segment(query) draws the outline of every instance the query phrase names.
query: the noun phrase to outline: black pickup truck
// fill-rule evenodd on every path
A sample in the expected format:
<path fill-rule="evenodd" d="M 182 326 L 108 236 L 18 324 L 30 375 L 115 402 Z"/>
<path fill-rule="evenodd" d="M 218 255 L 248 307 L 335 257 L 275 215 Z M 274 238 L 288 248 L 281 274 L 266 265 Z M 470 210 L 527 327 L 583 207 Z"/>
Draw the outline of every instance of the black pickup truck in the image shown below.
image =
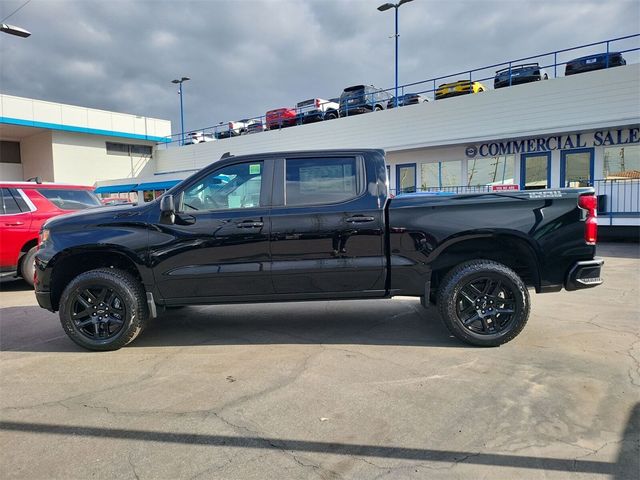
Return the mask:
<path fill-rule="evenodd" d="M 42 228 L 36 262 L 36 296 L 41 307 L 58 312 L 65 332 L 75 343 L 92 350 L 115 350 L 131 342 L 160 311 L 184 305 L 312 300 L 379 299 L 399 295 L 420 297 L 424 306 L 436 305 L 447 328 L 460 340 L 478 346 L 498 346 L 516 337 L 528 321 L 530 305 L 528 289 L 544 292 L 599 286 L 602 261 L 594 257 L 597 230 L 596 199 L 591 188 L 430 196 L 420 194 L 390 198 L 383 151 L 362 149 L 275 153 L 223 158 L 181 182 L 156 201 L 138 206 L 105 207 L 50 219 Z"/>

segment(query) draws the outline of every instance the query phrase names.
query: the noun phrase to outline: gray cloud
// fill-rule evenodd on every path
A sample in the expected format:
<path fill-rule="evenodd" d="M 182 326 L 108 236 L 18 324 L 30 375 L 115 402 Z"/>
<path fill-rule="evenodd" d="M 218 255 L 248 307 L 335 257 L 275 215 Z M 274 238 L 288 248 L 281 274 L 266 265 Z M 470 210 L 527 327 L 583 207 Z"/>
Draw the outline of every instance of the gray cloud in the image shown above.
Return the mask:
<path fill-rule="evenodd" d="M 391 88 L 394 74 L 393 11 L 381 13 L 375 9 L 383 0 L 343 0 L 107 1 L 76 1 L 34 0 L 9 20 L 33 32 L 29 39 L 0 36 L 0 87 L 3 93 L 170 119 L 179 131 L 179 104 L 176 89 L 169 80 L 184 75 L 193 78 L 184 87 L 186 125 L 187 129 L 206 127 L 222 121 L 262 114 L 268 109 L 292 105 L 305 98 L 337 96 L 346 85 L 368 83 Z M 493 1 L 489 0 L 445 1 L 417 0 L 400 8 L 400 82 L 407 83 L 516 58 L 638 32 L 640 5 L 637 1 Z M 1 1 L 0 17 L 9 13 L 23 1 Z M 493 70 L 480 73 L 490 77 Z M 565 60 L 579 54 L 568 53 Z"/>

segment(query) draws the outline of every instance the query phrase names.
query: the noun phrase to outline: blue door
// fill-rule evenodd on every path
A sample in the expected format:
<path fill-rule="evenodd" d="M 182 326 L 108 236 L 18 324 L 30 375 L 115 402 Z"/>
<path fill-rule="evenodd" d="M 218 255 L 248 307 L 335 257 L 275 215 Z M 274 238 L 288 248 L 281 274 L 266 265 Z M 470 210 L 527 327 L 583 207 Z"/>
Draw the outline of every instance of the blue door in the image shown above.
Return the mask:
<path fill-rule="evenodd" d="M 560 187 L 576 187 L 589 186 L 593 184 L 594 170 L 594 148 L 580 148 L 582 149 L 563 150 L 561 153 Z"/>
<path fill-rule="evenodd" d="M 520 190 L 529 190 L 551 188 L 551 152 L 544 152 L 540 153 L 521 154 L 520 177 Z"/>

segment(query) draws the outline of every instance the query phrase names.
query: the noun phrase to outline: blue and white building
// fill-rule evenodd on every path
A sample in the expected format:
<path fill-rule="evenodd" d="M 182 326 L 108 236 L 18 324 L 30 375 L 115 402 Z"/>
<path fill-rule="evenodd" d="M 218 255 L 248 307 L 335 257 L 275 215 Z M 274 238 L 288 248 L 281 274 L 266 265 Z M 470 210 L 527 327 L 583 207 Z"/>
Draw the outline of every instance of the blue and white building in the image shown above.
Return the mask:
<path fill-rule="evenodd" d="M 35 176 L 47 181 L 92 185 L 101 180 L 135 178 L 141 175 L 152 174 L 155 169 L 153 158 L 156 143 L 165 141 L 171 133 L 171 121 L 140 116 L 0 94 L 0 180 L 25 180 Z"/>

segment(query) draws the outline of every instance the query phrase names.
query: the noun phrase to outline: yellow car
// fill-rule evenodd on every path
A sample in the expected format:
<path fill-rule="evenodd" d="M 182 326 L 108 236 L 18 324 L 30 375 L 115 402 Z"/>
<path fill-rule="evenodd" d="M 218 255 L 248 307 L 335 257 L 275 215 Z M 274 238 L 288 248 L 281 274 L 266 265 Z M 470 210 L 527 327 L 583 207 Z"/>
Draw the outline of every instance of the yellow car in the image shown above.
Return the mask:
<path fill-rule="evenodd" d="M 487 88 L 479 82 L 466 80 L 461 80 L 456 82 L 443 84 L 438 87 L 435 94 L 435 100 L 461 95 L 484 92 Z"/>

